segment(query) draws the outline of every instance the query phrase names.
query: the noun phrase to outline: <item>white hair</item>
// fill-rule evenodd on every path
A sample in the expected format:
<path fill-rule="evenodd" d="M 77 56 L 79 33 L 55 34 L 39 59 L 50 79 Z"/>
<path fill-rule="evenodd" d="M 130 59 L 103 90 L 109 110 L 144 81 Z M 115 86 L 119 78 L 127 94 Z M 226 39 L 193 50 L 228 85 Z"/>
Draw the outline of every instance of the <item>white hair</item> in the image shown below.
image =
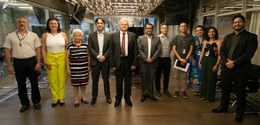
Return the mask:
<path fill-rule="evenodd" d="M 126 21 L 128 25 L 129 23 L 129 22 L 127 18 L 122 18 L 119 20 L 119 24 L 120 24 L 124 21 Z"/>
<path fill-rule="evenodd" d="M 72 35 L 73 37 L 75 33 L 80 33 L 83 37 L 83 33 L 81 29 L 74 29 L 72 33 Z"/>

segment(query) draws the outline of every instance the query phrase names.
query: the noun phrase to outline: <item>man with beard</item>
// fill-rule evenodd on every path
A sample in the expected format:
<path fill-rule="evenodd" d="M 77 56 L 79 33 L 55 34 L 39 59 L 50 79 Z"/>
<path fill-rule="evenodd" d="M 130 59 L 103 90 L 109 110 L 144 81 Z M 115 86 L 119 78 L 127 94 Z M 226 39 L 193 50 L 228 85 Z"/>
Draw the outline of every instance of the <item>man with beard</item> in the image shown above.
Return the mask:
<path fill-rule="evenodd" d="M 41 44 L 37 34 L 36 34 L 32 32 L 27 29 L 28 25 L 28 21 L 26 17 L 22 16 L 21 16 L 17 18 L 16 22 L 17 26 L 17 30 L 7 35 L 4 45 L 5 49 L 5 57 L 8 68 L 9 73 L 11 74 L 15 74 L 16 80 L 17 80 L 18 90 L 18 95 L 22 106 L 20 109 L 20 113 L 24 112 L 29 108 L 30 104 L 28 97 L 26 85 L 26 81 L 27 77 L 29 77 L 32 89 L 31 94 L 32 92 L 32 101 L 34 105 L 34 108 L 37 110 L 41 108 L 40 101 L 41 99 L 38 85 L 37 72 L 40 70 L 41 66 L 40 61 L 41 63 Z M 13 64 L 12 61 L 12 57 L 13 59 Z"/>
<path fill-rule="evenodd" d="M 149 23 L 145 25 L 145 35 L 139 37 L 137 41 L 139 56 L 140 54 L 140 72 L 142 84 L 142 93 L 141 102 L 145 101 L 146 98 L 149 98 L 154 101 L 158 101 L 157 100 L 153 95 L 153 85 L 157 68 L 159 63 L 158 62 L 158 58 L 161 52 L 161 42 L 159 37 L 152 34 L 153 29 L 153 25 Z"/>
<path fill-rule="evenodd" d="M 243 121 L 243 117 L 246 105 L 246 95 L 245 91 L 247 84 L 249 73 L 251 70 L 251 58 L 253 57 L 258 45 L 257 36 L 257 35 L 251 33 L 245 30 L 245 18 L 241 15 L 236 15 L 233 19 L 233 26 L 234 32 L 226 36 L 225 37 L 222 44 L 220 52 L 221 57 L 222 61 L 221 72 L 221 83 L 222 87 L 221 98 L 221 102 L 220 106 L 212 110 L 213 113 L 216 113 L 227 112 L 228 110 L 229 101 L 230 97 L 230 93 L 233 86 L 237 96 L 237 102 L 235 122 L 241 122 Z"/>

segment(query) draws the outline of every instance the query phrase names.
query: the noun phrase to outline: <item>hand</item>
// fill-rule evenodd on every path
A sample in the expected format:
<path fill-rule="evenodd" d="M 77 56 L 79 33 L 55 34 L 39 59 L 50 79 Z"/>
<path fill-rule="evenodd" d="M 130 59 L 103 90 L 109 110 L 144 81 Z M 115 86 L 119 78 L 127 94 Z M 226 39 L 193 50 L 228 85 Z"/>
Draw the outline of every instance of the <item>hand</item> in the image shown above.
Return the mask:
<path fill-rule="evenodd" d="M 152 63 L 153 61 L 153 59 L 151 58 L 147 58 L 146 61 L 148 63 Z"/>
<path fill-rule="evenodd" d="M 13 66 L 9 66 L 8 69 L 9 73 L 13 75 L 14 73 L 15 75 L 15 71 L 13 67 Z"/>
<path fill-rule="evenodd" d="M 44 62 L 45 67 L 49 70 L 52 70 L 52 65 L 50 63 L 46 62 Z"/>
<path fill-rule="evenodd" d="M 187 60 L 186 59 L 182 59 L 181 57 L 180 62 L 181 60 L 182 64 L 186 64 L 187 62 Z"/>
<path fill-rule="evenodd" d="M 202 67 L 202 66 L 199 62 L 199 67 L 201 71 Z"/>
<path fill-rule="evenodd" d="M 104 62 L 105 61 L 105 57 L 103 56 L 99 56 L 98 59 L 99 62 Z"/>
<path fill-rule="evenodd" d="M 195 66 L 196 62 L 192 57 L 191 61 L 192 59 L 192 65 Z"/>
<path fill-rule="evenodd" d="M 66 71 L 69 76 L 71 75 L 71 73 L 70 69 L 67 69 Z"/>
<path fill-rule="evenodd" d="M 217 64 L 216 66 L 215 64 L 212 69 L 213 72 L 217 72 L 218 68 Z"/>
<path fill-rule="evenodd" d="M 39 63 L 38 62 L 35 66 L 34 70 L 36 71 L 40 71 L 41 67 L 41 64 Z"/>
<path fill-rule="evenodd" d="M 131 66 L 131 70 L 135 70 L 136 68 L 136 66 Z"/>
<path fill-rule="evenodd" d="M 227 68 L 231 69 L 235 67 L 234 62 L 233 60 L 227 59 L 228 62 L 225 64 L 227 67 Z"/>

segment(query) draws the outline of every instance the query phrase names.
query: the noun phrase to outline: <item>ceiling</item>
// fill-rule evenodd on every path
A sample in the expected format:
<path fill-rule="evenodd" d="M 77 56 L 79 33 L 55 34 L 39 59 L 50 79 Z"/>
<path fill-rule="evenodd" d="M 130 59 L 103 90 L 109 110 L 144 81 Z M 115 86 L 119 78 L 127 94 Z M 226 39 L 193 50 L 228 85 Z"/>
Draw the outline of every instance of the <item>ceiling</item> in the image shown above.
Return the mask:
<path fill-rule="evenodd" d="M 176 12 L 184 10 L 187 10 L 188 4 L 194 2 L 198 2 L 198 0 L 64 0 L 74 5 L 79 3 L 85 6 L 87 11 L 86 11 L 98 16 L 101 15 L 124 15 L 137 16 L 141 16 L 151 14 L 159 14 L 163 13 Z"/>

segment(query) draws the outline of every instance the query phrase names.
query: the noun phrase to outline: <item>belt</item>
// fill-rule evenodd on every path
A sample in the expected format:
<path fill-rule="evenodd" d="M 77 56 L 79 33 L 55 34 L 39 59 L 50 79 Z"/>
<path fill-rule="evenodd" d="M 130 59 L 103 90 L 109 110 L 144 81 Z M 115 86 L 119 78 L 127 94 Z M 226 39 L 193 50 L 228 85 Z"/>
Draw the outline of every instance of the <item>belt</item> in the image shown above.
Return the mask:
<path fill-rule="evenodd" d="M 29 60 L 37 58 L 34 56 L 33 57 L 23 58 L 13 58 L 16 60 Z"/>

